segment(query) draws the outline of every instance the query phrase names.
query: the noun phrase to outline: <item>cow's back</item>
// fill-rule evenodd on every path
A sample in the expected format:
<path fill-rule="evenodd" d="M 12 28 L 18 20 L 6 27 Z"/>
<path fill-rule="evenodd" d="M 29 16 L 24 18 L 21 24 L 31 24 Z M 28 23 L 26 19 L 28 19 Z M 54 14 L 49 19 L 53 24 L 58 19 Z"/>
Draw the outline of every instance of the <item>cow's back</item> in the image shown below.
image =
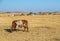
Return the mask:
<path fill-rule="evenodd" d="M 26 24 L 27 26 L 28 22 L 27 20 L 26 20 L 22 20 L 23 24 Z"/>

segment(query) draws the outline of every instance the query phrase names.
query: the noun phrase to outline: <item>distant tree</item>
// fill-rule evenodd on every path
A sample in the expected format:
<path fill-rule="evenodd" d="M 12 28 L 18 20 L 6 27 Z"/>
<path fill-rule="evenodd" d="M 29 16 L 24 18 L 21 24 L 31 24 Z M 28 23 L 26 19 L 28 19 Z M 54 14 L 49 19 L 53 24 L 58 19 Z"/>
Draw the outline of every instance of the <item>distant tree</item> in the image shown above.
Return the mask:
<path fill-rule="evenodd" d="M 49 12 L 48 15 L 51 15 L 53 13 Z"/>
<path fill-rule="evenodd" d="M 39 15 L 45 15 L 45 13 L 43 12 L 39 12 Z"/>
<path fill-rule="evenodd" d="M 43 12 L 39 12 L 39 15 L 45 15 L 47 13 Z"/>
<path fill-rule="evenodd" d="M 34 13 L 34 15 L 37 15 L 37 13 Z"/>
<path fill-rule="evenodd" d="M 25 15 L 23 14 L 22 12 L 21 16 Z"/>
<path fill-rule="evenodd" d="M 56 15 L 57 11 L 56 13 L 55 11 L 53 15 Z"/>
<path fill-rule="evenodd" d="M 34 13 L 30 12 L 30 13 L 26 15 L 32 15 Z"/>
<path fill-rule="evenodd" d="M 33 12 L 28 13 L 31 15 L 32 13 Z"/>
<path fill-rule="evenodd" d="M 14 16 L 22 16 L 19 14 L 14 14 Z"/>
<path fill-rule="evenodd" d="M 42 12 L 42 15 L 46 15 L 45 11 L 43 14 Z"/>
<path fill-rule="evenodd" d="M 5 12 L 8 13 L 12 13 L 10 12 Z"/>
<path fill-rule="evenodd" d="M 41 14 L 41 12 L 38 13 Z"/>

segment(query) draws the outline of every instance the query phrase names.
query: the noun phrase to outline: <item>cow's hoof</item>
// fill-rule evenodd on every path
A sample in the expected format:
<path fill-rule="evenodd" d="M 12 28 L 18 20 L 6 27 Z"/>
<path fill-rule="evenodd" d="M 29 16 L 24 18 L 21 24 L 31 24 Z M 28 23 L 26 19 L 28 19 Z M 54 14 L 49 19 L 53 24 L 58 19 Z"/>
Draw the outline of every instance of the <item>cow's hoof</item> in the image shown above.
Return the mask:
<path fill-rule="evenodd" d="M 25 30 L 22 31 L 25 32 Z"/>
<path fill-rule="evenodd" d="M 25 31 L 28 32 L 30 31 Z"/>
<path fill-rule="evenodd" d="M 9 32 L 12 33 L 12 32 L 13 31 Z"/>

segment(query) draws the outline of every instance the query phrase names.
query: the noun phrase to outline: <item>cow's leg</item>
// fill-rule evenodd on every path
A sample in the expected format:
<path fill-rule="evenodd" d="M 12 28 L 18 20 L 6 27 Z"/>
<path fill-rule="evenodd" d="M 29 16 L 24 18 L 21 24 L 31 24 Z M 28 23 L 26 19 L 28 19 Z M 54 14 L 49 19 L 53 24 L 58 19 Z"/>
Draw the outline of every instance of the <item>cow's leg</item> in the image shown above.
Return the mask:
<path fill-rule="evenodd" d="M 14 27 L 11 27 L 11 32 L 14 31 Z"/>
<path fill-rule="evenodd" d="M 13 30 L 14 29 L 9 30 L 12 32 Z"/>
<path fill-rule="evenodd" d="M 26 27 L 28 33 L 28 24 Z"/>
<path fill-rule="evenodd" d="M 27 33 L 28 31 L 28 25 L 25 26 Z"/>
<path fill-rule="evenodd" d="M 25 26 L 23 31 L 26 31 L 26 27 Z"/>
<path fill-rule="evenodd" d="M 24 26 L 24 31 L 27 31 L 28 33 L 28 25 L 24 24 L 23 28 Z"/>
<path fill-rule="evenodd" d="M 24 27 L 24 31 L 27 31 L 28 33 L 28 27 Z"/>
<path fill-rule="evenodd" d="M 15 30 L 16 28 L 16 33 L 18 29 L 18 26 L 17 24 Z"/>

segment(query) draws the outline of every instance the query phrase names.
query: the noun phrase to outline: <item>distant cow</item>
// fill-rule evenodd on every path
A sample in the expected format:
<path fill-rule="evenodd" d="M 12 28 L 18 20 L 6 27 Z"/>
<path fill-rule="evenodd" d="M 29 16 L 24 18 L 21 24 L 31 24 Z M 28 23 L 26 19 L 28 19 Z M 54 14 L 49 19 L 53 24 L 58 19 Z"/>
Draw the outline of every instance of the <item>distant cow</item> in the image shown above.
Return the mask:
<path fill-rule="evenodd" d="M 28 31 L 28 21 L 26 20 L 16 20 L 12 21 L 12 23 L 11 32 L 15 30 L 17 31 L 18 29 L 18 27 L 24 27 L 24 31 Z"/>

